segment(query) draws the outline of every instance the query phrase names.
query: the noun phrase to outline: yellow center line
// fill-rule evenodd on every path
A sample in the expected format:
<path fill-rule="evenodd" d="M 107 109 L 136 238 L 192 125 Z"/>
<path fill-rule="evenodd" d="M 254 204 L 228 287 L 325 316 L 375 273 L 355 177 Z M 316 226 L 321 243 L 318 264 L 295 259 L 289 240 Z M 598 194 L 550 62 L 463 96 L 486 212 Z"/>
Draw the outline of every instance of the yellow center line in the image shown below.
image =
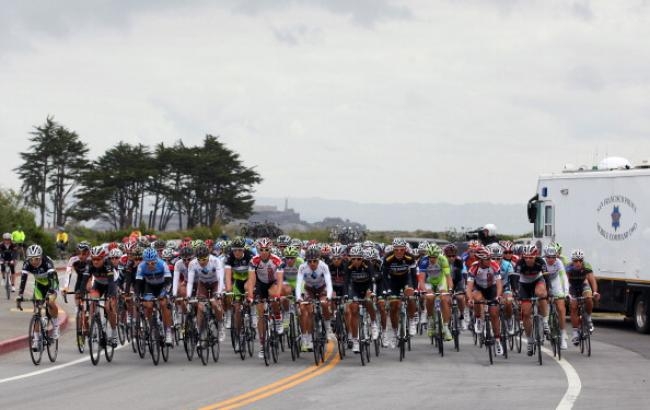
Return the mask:
<path fill-rule="evenodd" d="M 321 366 L 313 365 L 295 374 L 246 393 L 231 398 L 199 409 L 200 410 L 229 409 L 234 409 L 257 401 L 284 391 L 292 387 L 310 380 L 315 377 L 332 369 L 338 363 L 339 359 L 338 354 L 334 352 L 333 343 L 328 343 L 328 347 L 326 353 L 325 365 Z"/>

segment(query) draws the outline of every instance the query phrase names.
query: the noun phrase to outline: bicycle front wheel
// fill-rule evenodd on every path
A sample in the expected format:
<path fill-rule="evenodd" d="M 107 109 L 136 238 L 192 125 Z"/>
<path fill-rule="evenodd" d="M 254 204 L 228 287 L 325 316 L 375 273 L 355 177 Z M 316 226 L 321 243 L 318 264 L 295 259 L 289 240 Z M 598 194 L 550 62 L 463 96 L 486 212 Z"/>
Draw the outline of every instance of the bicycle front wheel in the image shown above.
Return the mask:
<path fill-rule="evenodd" d="M 102 345 L 101 347 L 102 335 L 101 322 L 97 316 L 93 316 L 91 321 L 90 330 L 88 338 L 88 342 L 90 358 L 93 365 L 97 365 L 99 361 L 101 353 Z"/>
<path fill-rule="evenodd" d="M 156 367 L 159 363 L 160 357 L 160 340 L 161 336 L 159 331 L 159 327 L 156 322 L 156 313 L 154 310 L 152 317 L 149 322 L 149 339 L 148 337 L 149 351 L 153 362 Z"/>
<path fill-rule="evenodd" d="M 46 332 L 47 342 L 47 351 L 50 362 L 55 362 L 58 354 L 58 338 L 56 339 L 52 338 L 51 336 L 53 332 L 53 327 L 51 319 L 48 318 L 46 328 L 45 326 Z"/>
<path fill-rule="evenodd" d="M 443 332 L 442 328 L 443 324 L 441 312 L 437 310 L 436 315 L 437 324 L 436 327 L 436 333 L 438 348 L 438 352 L 442 358 L 444 355 Z"/>
<path fill-rule="evenodd" d="M 85 320 L 86 320 L 85 314 L 84 314 L 82 309 L 79 306 L 76 316 L 76 342 L 79 353 L 83 354 L 85 350 L 86 338 Z"/>
<path fill-rule="evenodd" d="M 213 317 L 210 323 L 210 345 L 213 362 L 218 362 L 220 354 L 220 350 L 219 331 L 219 325 Z"/>
<path fill-rule="evenodd" d="M 43 351 L 43 341 L 41 337 L 40 324 L 40 318 L 33 316 L 30 322 L 28 334 L 29 340 L 29 349 L 32 362 L 37 366 L 40 362 L 42 357 Z"/>

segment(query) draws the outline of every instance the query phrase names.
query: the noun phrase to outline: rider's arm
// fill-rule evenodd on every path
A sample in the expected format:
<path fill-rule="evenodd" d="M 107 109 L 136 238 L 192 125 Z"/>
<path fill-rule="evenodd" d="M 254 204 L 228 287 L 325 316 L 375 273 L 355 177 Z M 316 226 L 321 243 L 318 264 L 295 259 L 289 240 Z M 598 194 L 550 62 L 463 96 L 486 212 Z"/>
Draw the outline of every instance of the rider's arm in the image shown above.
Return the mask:
<path fill-rule="evenodd" d="M 179 282 L 180 280 L 180 272 L 179 263 L 184 263 L 182 262 L 184 261 L 181 260 L 177 261 L 174 267 L 172 286 L 172 294 L 175 298 L 177 295 Z"/>
<path fill-rule="evenodd" d="M 222 263 L 219 259 L 218 261 L 217 268 L 217 276 L 219 284 L 218 287 L 218 293 L 223 293 L 226 288 L 225 285 L 225 277 L 224 268 Z"/>
<path fill-rule="evenodd" d="M 195 262 L 194 260 L 189 263 L 187 271 L 187 298 L 191 297 L 195 280 Z"/>
<path fill-rule="evenodd" d="M 333 289 L 331 275 L 329 268 L 326 264 L 322 264 L 325 268 L 324 277 L 326 286 L 326 290 L 327 298 L 330 299 L 332 298 Z"/>
<path fill-rule="evenodd" d="M 296 280 L 295 296 L 296 300 L 298 300 L 302 299 L 302 295 L 303 279 L 304 274 L 302 269 L 300 268 L 304 265 L 301 265 L 298 270 Z"/>
<path fill-rule="evenodd" d="M 226 265 L 224 269 L 225 277 L 225 288 L 227 292 L 233 291 L 232 290 L 232 268 L 230 265 Z"/>

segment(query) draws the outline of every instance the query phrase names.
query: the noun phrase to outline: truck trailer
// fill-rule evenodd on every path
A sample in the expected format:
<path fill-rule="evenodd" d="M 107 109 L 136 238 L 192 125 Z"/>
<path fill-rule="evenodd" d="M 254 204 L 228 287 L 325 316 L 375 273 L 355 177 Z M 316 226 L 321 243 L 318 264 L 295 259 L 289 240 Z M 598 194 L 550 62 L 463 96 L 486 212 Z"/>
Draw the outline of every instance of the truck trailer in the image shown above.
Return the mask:
<path fill-rule="evenodd" d="M 528 202 L 528 219 L 533 225 L 533 241 L 540 250 L 550 243 L 559 243 L 563 249 L 563 255 L 569 257 L 572 249 L 584 249 L 586 262 L 590 263 L 596 277 L 601 298 L 595 309 L 600 311 L 620 313 L 631 319 L 639 332 L 650 333 L 649 311 L 650 301 L 650 164 L 632 166 L 627 160 L 620 158 L 608 158 L 592 169 L 566 169 L 559 173 L 541 175 L 538 180 L 537 192 Z"/>

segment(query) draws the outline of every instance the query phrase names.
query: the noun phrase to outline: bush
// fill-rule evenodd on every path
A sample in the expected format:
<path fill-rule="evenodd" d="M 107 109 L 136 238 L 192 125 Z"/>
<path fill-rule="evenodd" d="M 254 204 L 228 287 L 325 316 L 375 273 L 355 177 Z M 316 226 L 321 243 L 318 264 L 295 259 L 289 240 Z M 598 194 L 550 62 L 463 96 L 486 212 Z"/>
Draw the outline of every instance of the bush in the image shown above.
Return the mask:
<path fill-rule="evenodd" d="M 19 194 L 12 190 L 0 190 L 0 215 L 2 215 L 0 222 L 0 229 L 1 233 L 12 232 L 20 227 L 25 233 L 25 247 L 35 243 L 42 246 L 45 254 L 53 255 L 55 251 L 55 238 L 37 226 L 34 213 L 22 205 L 22 198 Z"/>

